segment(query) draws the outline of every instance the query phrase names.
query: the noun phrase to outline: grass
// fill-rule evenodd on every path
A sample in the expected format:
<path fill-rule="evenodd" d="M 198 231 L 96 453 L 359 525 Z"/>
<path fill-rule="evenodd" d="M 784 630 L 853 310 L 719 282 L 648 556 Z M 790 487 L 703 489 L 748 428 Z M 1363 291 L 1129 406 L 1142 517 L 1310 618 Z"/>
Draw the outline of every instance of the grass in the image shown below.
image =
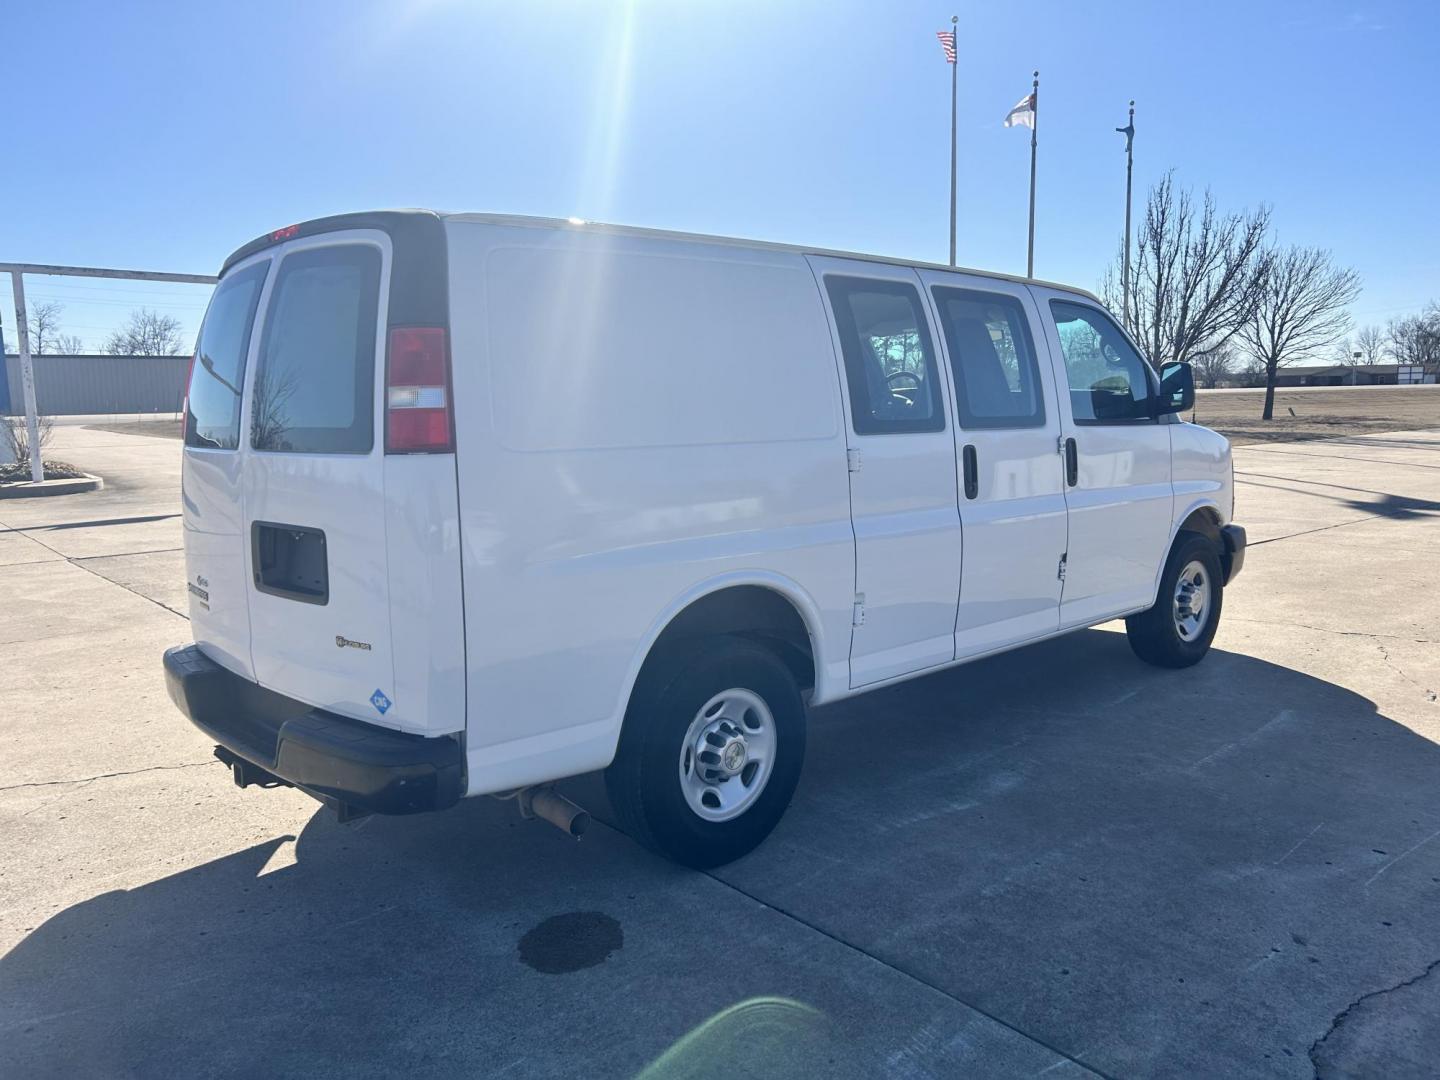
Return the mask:
<path fill-rule="evenodd" d="M 1440 428 L 1440 385 L 1404 387 L 1361 387 L 1276 390 L 1273 420 L 1261 420 L 1264 390 L 1222 391 L 1198 391 L 1194 421 L 1223 433 L 1236 445 L 1340 437 L 1404 430 Z"/>

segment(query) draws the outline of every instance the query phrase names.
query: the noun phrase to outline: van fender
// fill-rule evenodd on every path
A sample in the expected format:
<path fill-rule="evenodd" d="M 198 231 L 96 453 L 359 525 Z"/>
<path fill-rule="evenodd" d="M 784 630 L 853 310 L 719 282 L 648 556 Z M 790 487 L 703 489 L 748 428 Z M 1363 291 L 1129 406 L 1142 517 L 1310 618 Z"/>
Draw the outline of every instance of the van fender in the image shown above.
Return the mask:
<path fill-rule="evenodd" d="M 1158 597 L 1161 577 L 1182 525 L 1198 510 L 1207 509 L 1212 512 L 1217 521 L 1216 528 L 1225 523 L 1225 518 L 1217 501 L 1213 497 L 1203 496 L 1194 499 L 1186 506 L 1183 512 L 1173 515 L 1168 538 L 1161 558 L 1156 569 L 1152 589 L 1152 604 Z"/>
<path fill-rule="evenodd" d="M 792 603 L 800 615 L 809 637 L 814 661 L 816 686 L 812 697 L 815 702 L 826 700 L 838 691 L 830 685 L 832 681 L 845 682 L 845 674 L 828 672 L 826 664 L 828 655 L 819 605 L 805 588 L 789 577 L 769 571 L 743 570 L 728 572 L 698 583 L 675 598 L 651 624 L 636 649 L 626 670 L 617 707 L 612 716 L 613 745 L 617 746 L 625 714 L 641 670 L 660 637 L 678 615 L 698 600 L 724 589 L 740 586 L 757 586 L 776 592 Z"/>

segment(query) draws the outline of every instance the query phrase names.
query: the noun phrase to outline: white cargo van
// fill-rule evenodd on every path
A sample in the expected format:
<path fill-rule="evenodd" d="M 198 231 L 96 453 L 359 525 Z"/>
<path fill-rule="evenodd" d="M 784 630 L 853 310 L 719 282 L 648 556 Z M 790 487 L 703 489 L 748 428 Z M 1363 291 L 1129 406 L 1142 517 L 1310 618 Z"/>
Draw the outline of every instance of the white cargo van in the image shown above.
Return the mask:
<path fill-rule="evenodd" d="M 173 700 L 211 738 L 239 784 L 293 784 L 348 814 L 438 810 L 465 796 L 517 793 L 522 809 L 579 831 L 585 817 L 548 787 L 558 779 L 603 768 L 616 814 L 635 839 L 689 865 L 717 865 L 752 849 L 776 824 L 797 785 L 806 743 L 806 709 L 1123 615 L 1135 653 L 1154 664 L 1183 668 L 1206 654 L 1246 540 L 1231 520 L 1233 481 L 1227 440 L 1176 415 L 1194 400 L 1188 367 L 1174 364 L 1157 376 L 1103 306 L 1087 293 L 1038 281 L 797 247 L 550 220 L 406 211 L 339 216 L 287 227 L 244 246 L 227 260 L 200 333 L 186 407 L 182 497 L 193 642 L 164 655 Z"/>

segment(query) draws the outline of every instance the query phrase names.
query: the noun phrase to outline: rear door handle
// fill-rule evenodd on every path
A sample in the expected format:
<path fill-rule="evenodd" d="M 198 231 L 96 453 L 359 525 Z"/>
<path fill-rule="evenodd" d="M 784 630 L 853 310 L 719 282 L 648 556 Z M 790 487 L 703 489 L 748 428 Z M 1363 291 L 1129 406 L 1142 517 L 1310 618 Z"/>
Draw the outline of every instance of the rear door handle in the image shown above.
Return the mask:
<path fill-rule="evenodd" d="M 974 500 L 978 495 L 978 465 L 976 447 L 972 444 L 966 444 L 962 450 L 964 491 L 966 499 Z"/>
<path fill-rule="evenodd" d="M 1074 487 L 1078 482 L 1078 448 L 1075 438 L 1070 437 L 1065 440 L 1064 448 L 1067 486 Z"/>

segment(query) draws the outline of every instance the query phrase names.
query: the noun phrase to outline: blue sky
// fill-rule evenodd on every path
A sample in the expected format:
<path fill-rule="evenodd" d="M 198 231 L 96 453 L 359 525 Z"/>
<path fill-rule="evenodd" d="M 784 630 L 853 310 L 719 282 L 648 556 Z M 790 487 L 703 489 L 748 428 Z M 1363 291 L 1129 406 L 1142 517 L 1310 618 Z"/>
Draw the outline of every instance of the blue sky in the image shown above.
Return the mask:
<path fill-rule="evenodd" d="M 1003 129 L 1001 119 L 1042 70 L 1036 275 L 1093 287 L 1116 250 L 1123 219 L 1125 101 L 1137 99 L 1136 200 L 1165 168 L 1232 208 L 1271 203 L 1278 240 L 1327 247 L 1364 277 L 1356 319 L 1380 323 L 1440 295 L 1440 91 L 1433 76 L 1440 7 L 1426 0 L 1334 3 L 1322 0 L 1103 3 L 803 0 L 600 0 L 175 3 L 11 3 L 5 16 L 7 126 L 0 190 L 0 259 L 209 272 L 246 239 L 295 220 L 363 208 L 413 206 L 570 216 L 942 260 L 947 257 L 949 72 L 933 33 L 960 14 L 960 263 L 1013 272 L 1024 271 L 1029 132 Z M 205 288 L 27 278 L 31 298 L 64 302 L 63 327 L 95 346 L 137 303 L 163 307 L 195 334 Z M 15 326 L 6 288 L 0 312 L 12 351 Z"/>

